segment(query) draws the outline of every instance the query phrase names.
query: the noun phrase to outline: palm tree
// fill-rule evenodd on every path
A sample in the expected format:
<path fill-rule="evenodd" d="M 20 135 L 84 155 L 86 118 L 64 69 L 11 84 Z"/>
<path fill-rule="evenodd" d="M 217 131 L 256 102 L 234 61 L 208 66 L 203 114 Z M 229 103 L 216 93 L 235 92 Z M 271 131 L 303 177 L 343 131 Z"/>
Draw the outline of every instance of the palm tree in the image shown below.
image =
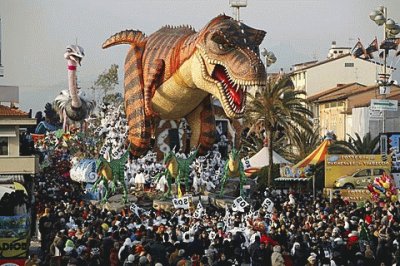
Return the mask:
<path fill-rule="evenodd" d="M 290 145 L 281 145 L 279 146 L 275 145 L 275 151 L 280 154 L 288 160 L 294 162 L 298 162 L 305 158 L 312 152 L 316 149 L 321 142 L 321 137 L 318 130 L 312 130 L 314 131 L 306 130 L 302 130 L 296 127 L 289 136 L 285 136 L 285 140 L 290 137 Z"/>
<path fill-rule="evenodd" d="M 312 125 L 311 121 L 312 113 L 306 106 L 307 102 L 305 99 L 305 91 L 294 90 L 293 84 L 288 76 L 283 76 L 276 80 L 270 80 L 264 90 L 254 96 L 249 94 L 249 102 L 245 119 L 248 125 L 253 125 L 250 131 L 259 133 L 265 131 L 269 154 L 269 162 L 268 185 L 271 185 L 274 141 L 276 140 L 278 133 L 282 133 L 288 136 L 297 128 L 306 129 L 311 130 Z"/>
<path fill-rule="evenodd" d="M 372 139 L 369 131 L 362 139 L 358 133 L 355 133 L 355 138 L 349 135 L 349 141 L 337 141 L 332 144 L 328 149 L 330 154 L 377 154 L 379 150 L 379 146 L 378 144 L 380 139 L 379 135 Z"/>

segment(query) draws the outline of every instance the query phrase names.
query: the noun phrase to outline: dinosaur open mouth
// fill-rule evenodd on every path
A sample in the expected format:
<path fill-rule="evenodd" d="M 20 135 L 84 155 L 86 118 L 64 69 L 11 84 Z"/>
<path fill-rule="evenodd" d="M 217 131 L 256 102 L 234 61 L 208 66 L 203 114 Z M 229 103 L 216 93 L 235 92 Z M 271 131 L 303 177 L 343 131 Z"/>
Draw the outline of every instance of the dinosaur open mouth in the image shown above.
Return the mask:
<path fill-rule="evenodd" d="M 224 94 L 228 103 L 232 110 L 236 113 L 242 113 L 244 110 L 246 95 L 246 86 L 236 83 L 234 79 L 230 77 L 227 70 L 221 65 L 217 64 L 214 69 L 212 74 L 212 78 L 217 80 L 222 83 L 223 91 L 224 89 Z"/>

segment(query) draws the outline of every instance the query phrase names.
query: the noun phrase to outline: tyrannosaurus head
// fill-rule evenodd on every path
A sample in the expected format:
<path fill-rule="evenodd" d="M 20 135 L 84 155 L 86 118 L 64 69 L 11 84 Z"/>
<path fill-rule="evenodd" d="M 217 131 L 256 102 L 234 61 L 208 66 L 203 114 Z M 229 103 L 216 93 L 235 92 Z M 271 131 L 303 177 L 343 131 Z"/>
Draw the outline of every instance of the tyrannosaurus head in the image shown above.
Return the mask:
<path fill-rule="evenodd" d="M 226 114 L 231 118 L 239 118 L 243 116 L 246 103 L 246 92 L 252 87 L 265 86 L 266 80 L 266 75 L 265 68 L 259 55 L 259 46 L 265 35 L 264 31 L 255 29 L 248 26 L 227 16 L 223 15 L 215 18 L 199 33 L 196 46 L 197 50 L 196 54 L 200 68 L 197 68 L 201 75 L 201 79 L 194 77 L 194 81 L 199 88 L 205 90 L 218 98 L 221 103 Z"/>

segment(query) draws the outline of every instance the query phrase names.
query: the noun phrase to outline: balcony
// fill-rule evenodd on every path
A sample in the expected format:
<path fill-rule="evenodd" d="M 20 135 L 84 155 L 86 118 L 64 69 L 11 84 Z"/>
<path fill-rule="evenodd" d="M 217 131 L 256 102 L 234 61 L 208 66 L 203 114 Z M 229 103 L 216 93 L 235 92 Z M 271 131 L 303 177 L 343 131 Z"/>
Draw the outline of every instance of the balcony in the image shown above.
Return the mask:
<path fill-rule="evenodd" d="M 5 174 L 36 174 L 39 170 L 39 158 L 36 156 L 8 156 L 6 157 L 0 157 L 0 174 L 4 175 Z"/>

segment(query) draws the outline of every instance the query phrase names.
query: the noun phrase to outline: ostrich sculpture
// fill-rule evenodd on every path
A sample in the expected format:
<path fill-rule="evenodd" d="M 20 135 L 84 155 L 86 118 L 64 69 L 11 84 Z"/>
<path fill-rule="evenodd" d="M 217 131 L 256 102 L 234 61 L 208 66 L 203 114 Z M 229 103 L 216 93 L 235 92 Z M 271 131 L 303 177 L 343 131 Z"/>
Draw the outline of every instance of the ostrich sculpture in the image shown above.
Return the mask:
<path fill-rule="evenodd" d="M 65 54 L 64 53 L 64 58 L 67 59 L 68 78 L 68 82 L 69 90 L 63 90 L 55 99 L 54 105 L 56 110 L 60 113 L 60 117 L 63 121 L 63 127 L 64 131 L 67 131 L 67 127 L 71 120 L 73 122 L 83 122 L 85 118 L 89 116 L 93 110 L 95 106 L 95 102 L 84 98 L 84 93 L 78 91 L 77 84 L 76 69 L 78 64 L 81 65 L 81 61 L 84 56 L 84 52 L 83 48 L 77 45 L 69 45 Z"/>

